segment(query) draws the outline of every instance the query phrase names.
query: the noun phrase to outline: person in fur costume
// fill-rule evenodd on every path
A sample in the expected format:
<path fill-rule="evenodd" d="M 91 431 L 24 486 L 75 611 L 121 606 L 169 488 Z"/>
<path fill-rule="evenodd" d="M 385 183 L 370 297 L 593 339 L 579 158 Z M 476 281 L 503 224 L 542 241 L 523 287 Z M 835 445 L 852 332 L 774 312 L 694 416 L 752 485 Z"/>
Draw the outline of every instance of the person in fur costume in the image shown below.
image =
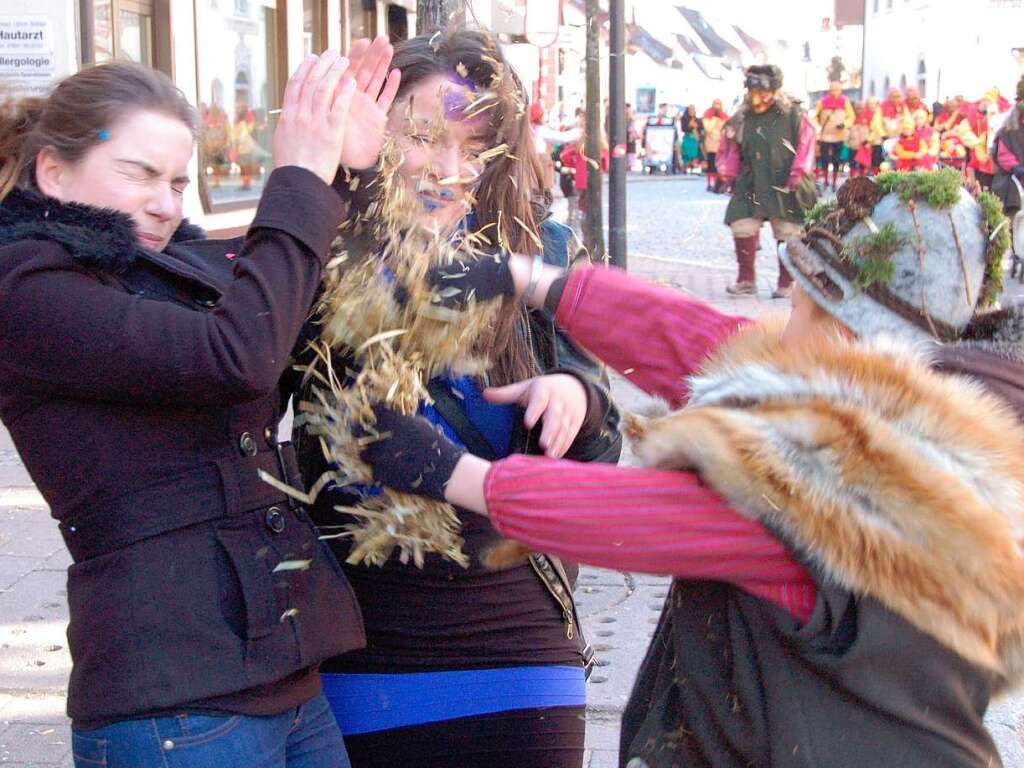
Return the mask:
<path fill-rule="evenodd" d="M 628 427 L 645 468 L 594 466 L 534 457 L 514 457 L 491 464 L 454 448 L 423 422 L 381 410 L 378 425 L 385 438 L 369 444 L 364 454 L 379 482 L 406 488 L 434 465 L 455 468 L 429 482 L 450 501 L 488 516 L 498 530 L 529 547 L 603 567 L 671 574 L 676 577 L 622 721 L 620 765 L 626 768 L 789 766 L 999 766 L 1000 758 L 982 719 L 991 697 L 1018 686 L 1024 673 L 1024 483 L 1018 476 L 1024 455 L 1024 309 L 981 312 L 999 294 L 998 267 L 1006 244 L 989 198 L 974 198 L 935 173 L 850 180 L 839 192 L 837 204 L 813 223 L 804 240 L 789 240 L 782 257 L 797 281 L 789 321 L 753 323 L 613 269 L 586 266 L 565 274 L 514 255 L 507 260 L 514 292 L 533 306 L 545 305 L 577 342 L 679 411 L 651 421 L 634 417 Z M 460 272 L 482 301 L 500 290 L 479 271 Z"/>
<path fill-rule="evenodd" d="M 747 100 L 726 125 L 717 160 L 718 172 L 723 181 L 735 184 L 726 212 L 725 223 L 732 229 L 738 265 L 737 281 L 726 289 L 730 295 L 757 295 L 755 263 L 761 227 L 766 220 L 770 222 L 776 240 L 780 242 L 800 233 L 804 209 L 813 205 L 816 196 L 813 173 L 816 132 L 813 124 L 797 101 L 782 92 L 782 72 L 776 66 L 751 66 L 746 72 Z M 788 298 L 792 280 L 780 261 L 778 284 L 772 298 Z"/>

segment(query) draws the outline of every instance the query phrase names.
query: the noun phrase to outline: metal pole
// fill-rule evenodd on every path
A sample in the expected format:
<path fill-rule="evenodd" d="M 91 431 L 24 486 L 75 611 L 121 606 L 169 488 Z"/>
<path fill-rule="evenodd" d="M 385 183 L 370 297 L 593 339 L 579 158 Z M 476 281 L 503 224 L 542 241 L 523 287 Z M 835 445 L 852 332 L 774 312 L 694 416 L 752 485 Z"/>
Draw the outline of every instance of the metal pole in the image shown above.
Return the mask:
<path fill-rule="evenodd" d="M 625 54 L 624 13 L 624 0 L 609 0 L 610 24 L 609 77 L 609 117 L 611 150 L 609 176 L 609 252 L 611 264 L 623 269 L 627 267 L 626 217 L 626 151 L 627 131 L 625 111 L 625 87 L 624 58 Z"/>
<path fill-rule="evenodd" d="M 600 0 L 586 0 L 586 145 L 584 149 L 588 167 L 588 182 L 586 190 L 586 215 L 584 221 L 584 244 L 594 262 L 605 259 L 603 229 L 602 192 L 602 182 L 600 166 L 603 127 L 601 113 L 599 46 L 600 28 Z"/>

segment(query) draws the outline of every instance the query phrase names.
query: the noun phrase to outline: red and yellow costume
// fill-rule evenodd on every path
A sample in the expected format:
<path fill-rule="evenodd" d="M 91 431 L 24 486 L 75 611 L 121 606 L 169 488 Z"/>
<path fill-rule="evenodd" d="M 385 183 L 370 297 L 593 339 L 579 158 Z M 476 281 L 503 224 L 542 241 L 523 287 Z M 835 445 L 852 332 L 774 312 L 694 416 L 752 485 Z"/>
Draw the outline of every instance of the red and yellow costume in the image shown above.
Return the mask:
<path fill-rule="evenodd" d="M 901 134 L 903 121 L 911 116 L 900 92 L 895 90 L 889 93 L 891 97 L 880 106 L 885 138 L 898 138 Z"/>
<path fill-rule="evenodd" d="M 912 119 L 916 120 L 919 114 L 923 114 L 927 122 L 931 123 L 932 119 L 931 109 L 920 98 L 916 93 L 908 94 L 905 104 L 907 111 Z"/>
<path fill-rule="evenodd" d="M 980 108 L 986 105 L 987 100 L 983 99 L 969 109 L 966 119 L 958 126 L 959 135 L 963 143 L 970 151 L 970 158 L 966 166 L 977 172 L 988 174 L 994 174 L 994 166 L 989 151 L 989 126 L 988 115 Z"/>
<path fill-rule="evenodd" d="M 820 137 L 821 141 L 830 143 L 846 141 L 850 128 L 854 123 L 855 115 L 852 103 L 844 94 L 835 95 L 828 93 L 818 102 L 815 113 L 816 122 L 820 130 Z"/>
<path fill-rule="evenodd" d="M 939 132 L 929 125 L 926 124 L 916 129 L 916 135 L 922 142 L 924 154 L 920 157 L 917 168 L 921 170 L 934 170 L 937 165 L 940 153 L 940 137 Z"/>
<path fill-rule="evenodd" d="M 908 117 L 901 125 L 902 136 L 893 147 L 892 154 L 896 161 L 895 170 L 900 171 L 910 171 L 918 169 L 921 161 L 927 152 L 926 144 L 916 132 L 913 124 Z"/>

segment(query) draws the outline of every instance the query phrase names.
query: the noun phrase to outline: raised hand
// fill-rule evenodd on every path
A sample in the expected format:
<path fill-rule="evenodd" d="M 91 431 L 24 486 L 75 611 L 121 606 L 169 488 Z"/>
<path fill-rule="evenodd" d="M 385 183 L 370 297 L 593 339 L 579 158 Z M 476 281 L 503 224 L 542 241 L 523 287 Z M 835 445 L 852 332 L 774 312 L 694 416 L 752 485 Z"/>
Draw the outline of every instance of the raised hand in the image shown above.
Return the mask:
<path fill-rule="evenodd" d="M 351 79 L 346 80 L 342 77 L 349 67 L 349 60 L 331 50 L 319 56 L 307 57 L 288 81 L 285 91 L 280 118 L 271 144 L 275 166 L 299 166 L 312 172 L 329 184 L 334 179 L 350 129 L 348 119 L 356 83 Z"/>
<path fill-rule="evenodd" d="M 378 37 L 372 43 L 364 38 L 352 43 L 349 55 L 351 65 L 344 79 L 354 81 L 355 89 L 348 117 L 346 142 L 341 155 L 341 164 L 351 170 L 364 170 L 376 165 L 383 145 L 388 114 L 399 87 L 400 75 L 398 70 L 388 71 L 394 51 L 386 37 Z"/>
<path fill-rule="evenodd" d="M 551 374 L 529 379 L 506 386 L 486 389 L 484 395 L 486 401 L 497 404 L 517 404 L 525 408 L 524 425 L 531 430 L 540 420 L 544 423 L 538 443 L 548 457 L 560 458 L 567 452 L 576 438 L 587 414 L 588 399 L 586 388 L 576 377 L 568 374 Z"/>

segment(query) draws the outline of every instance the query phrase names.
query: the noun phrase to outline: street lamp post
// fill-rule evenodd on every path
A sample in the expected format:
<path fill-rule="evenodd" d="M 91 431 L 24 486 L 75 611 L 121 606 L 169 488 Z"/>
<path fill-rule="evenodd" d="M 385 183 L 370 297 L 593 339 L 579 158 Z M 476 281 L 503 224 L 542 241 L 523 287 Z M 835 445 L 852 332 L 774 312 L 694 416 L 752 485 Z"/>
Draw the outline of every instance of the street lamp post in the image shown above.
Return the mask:
<path fill-rule="evenodd" d="M 625 76 L 624 65 L 625 45 L 624 22 L 624 0 L 609 0 L 610 24 L 609 77 L 609 121 L 611 149 L 609 175 L 609 254 L 611 263 L 623 269 L 627 267 L 626 217 L 626 191 L 627 157 L 626 153 L 627 127 L 625 123 Z"/>
<path fill-rule="evenodd" d="M 602 200 L 601 157 L 601 133 L 604 129 L 601 118 L 600 74 L 599 49 L 600 23 L 600 0 L 586 0 L 586 144 L 584 151 L 588 168 L 588 182 L 586 190 L 586 211 L 584 219 L 584 244 L 594 261 L 604 260 L 604 249 Z"/>

